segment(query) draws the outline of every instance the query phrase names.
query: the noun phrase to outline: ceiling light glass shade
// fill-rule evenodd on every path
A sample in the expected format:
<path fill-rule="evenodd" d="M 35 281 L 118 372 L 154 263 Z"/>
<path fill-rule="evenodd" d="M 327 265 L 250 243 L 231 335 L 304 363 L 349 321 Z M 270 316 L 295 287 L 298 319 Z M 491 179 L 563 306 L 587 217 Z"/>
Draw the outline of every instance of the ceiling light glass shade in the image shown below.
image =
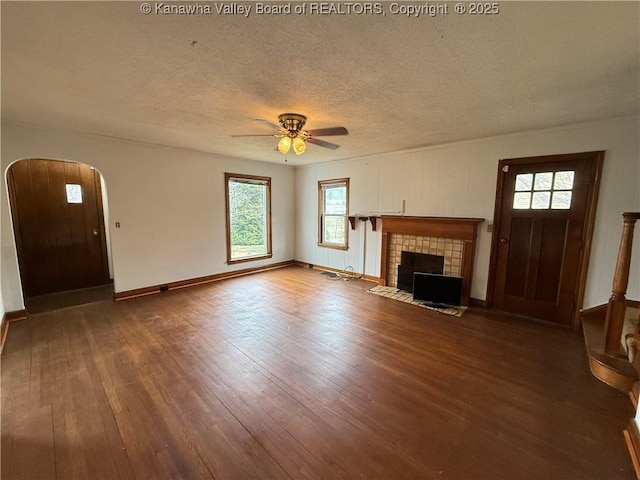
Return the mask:
<path fill-rule="evenodd" d="M 282 154 L 286 154 L 289 150 L 291 146 L 292 141 L 290 137 L 288 136 L 283 136 L 278 143 L 278 149 Z"/>
<path fill-rule="evenodd" d="M 298 155 L 300 155 L 304 153 L 306 149 L 306 144 L 304 140 L 298 136 L 296 136 L 293 140 L 293 146 L 294 152 Z"/>

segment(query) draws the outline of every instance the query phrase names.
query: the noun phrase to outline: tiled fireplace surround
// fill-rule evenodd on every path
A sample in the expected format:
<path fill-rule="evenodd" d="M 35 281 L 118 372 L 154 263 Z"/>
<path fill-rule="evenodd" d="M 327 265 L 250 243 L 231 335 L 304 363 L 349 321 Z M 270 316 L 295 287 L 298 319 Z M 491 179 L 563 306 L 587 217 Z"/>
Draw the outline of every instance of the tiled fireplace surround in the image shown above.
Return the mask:
<path fill-rule="evenodd" d="M 401 260 L 401 252 L 404 251 L 442 256 L 444 256 L 444 275 L 461 276 L 461 269 L 463 240 L 450 239 L 391 233 L 389 241 L 387 285 L 392 286 L 397 286 L 397 268 Z"/>
<path fill-rule="evenodd" d="M 401 252 L 405 251 L 444 256 L 444 275 L 463 276 L 462 303 L 466 305 L 469 303 L 473 270 L 473 262 L 477 232 L 477 226 L 483 219 L 475 218 L 427 217 L 389 216 L 382 216 L 382 236 L 381 279 L 384 285 L 397 286 L 397 268 L 400 262 Z"/>

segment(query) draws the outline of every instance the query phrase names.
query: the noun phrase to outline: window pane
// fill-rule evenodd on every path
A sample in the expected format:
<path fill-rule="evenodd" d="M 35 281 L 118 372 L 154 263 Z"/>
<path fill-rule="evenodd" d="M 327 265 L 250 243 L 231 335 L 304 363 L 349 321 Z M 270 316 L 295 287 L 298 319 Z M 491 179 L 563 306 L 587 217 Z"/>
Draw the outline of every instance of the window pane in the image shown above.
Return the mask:
<path fill-rule="evenodd" d="M 530 209 L 531 194 L 530 192 L 518 192 L 514 194 L 513 209 Z"/>
<path fill-rule="evenodd" d="M 342 186 L 340 187 L 332 187 L 324 189 L 325 206 L 324 210 L 326 214 L 341 215 L 347 215 L 347 201 L 346 186 Z"/>
<path fill-rule="evenodd" d="M 554 190 L 571 190 L 573 186 L 574 178 L 574 171 L 559 171 L 561 172 L 556 172 L 554 182 L 554 187 L 553 185 Z"/>
<path fill-rule="evenodd" d="M 553 172 L 545 172 L 543 173 L 536 173 L 535 176 L 534 186 L 534 190 L 551 190 L 552 181 L 553 177 Z"/>
<path fill-rule="evenodd" d="M 241 180 L 230 179 L 228 184 L 229 204 L 229 232 L 231 251 L 229 257 L 233 260 L 255 256 L 268 255 L 268 184 L 265 182 L 247 183 Z"/>
<path fill-rule="evenodd" d="M 344 244 L 345 242 L 345 238 L 346 224 L 344 216 L 339 216 L 325 215 L 323 225 L 324 234 L 323 237 L 325 243 Z"/>
<path fill-rule="evenodd" d="M 552 196 L 551 209 L 570 209 L 571 204 L 572 192 L 570 191 L 554 191 Z"/>
<path fill-rule="evenodd" d="M 82 202 L 82 190 L 81 185 L 77 184 L 66 184 L 66 195 L 68 203 L 81 204 Z"/>
<path fill-rule="evenodd" d="M 318 186 L 320 195 L 319 200 L 319 245 L 324 245 L 341 248 L 346 248 L 348 244 L 348 238 L 349 232 L 347 226 L 347 217 L 349 209 L 348 203 L 349 193 L 349 179 L 336 179 L 332 180 L 319 181 Z"/>
<path fill-rule="evenodd" d="M 550 192 L 534 192 L 532 200 L 532 209 L 548 209 L 550 204 L 550 200 L 551 194 Z"/>
<path fill-rule="evenodd" d="M 532 190 L 533 174 L 516 174 L 515 191 L 528 191 Z"/>

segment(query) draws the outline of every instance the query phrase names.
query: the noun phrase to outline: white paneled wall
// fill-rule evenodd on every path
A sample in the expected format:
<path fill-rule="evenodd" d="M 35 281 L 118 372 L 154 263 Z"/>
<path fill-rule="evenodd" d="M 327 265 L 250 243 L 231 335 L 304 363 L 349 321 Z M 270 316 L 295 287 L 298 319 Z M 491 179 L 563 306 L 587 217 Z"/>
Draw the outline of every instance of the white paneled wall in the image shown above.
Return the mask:
<path fill-rule="evenodd" d="M 307 167 L 296 168 L 296 259 L 308 263 L 340 269 L 350 266 L 362 274 L 362 224 L 358 222 L 356 231 L 350 231 L 350 249 L 346 252 L 317 247 L 317 181 L 345 177 L 350 178 L 350 214 L 376 212 L 399 212 L 405 206 L 404 214 L 419 216 L 478 217 L 487 219 L 480 225 L 472 286 L 472 298 L 486 299 L 490 258 L 491 234 L 487 230 L 494 213 L 497 166 L 500 159 L 601 150 L 606 151 L 584 308 L 605 303 L 609 296 L 622 225 L 620 212 L 627 210 L 640 210 L 640 176 L 639 127 L 638 117 L 628 117 L 606 121 L 489 138 Z M 366 274 L 376 276 L 380 274 L 381 235 L 367 224 Z M 640 300 L 640 233 L 636 238 L 629 296 Z"/>

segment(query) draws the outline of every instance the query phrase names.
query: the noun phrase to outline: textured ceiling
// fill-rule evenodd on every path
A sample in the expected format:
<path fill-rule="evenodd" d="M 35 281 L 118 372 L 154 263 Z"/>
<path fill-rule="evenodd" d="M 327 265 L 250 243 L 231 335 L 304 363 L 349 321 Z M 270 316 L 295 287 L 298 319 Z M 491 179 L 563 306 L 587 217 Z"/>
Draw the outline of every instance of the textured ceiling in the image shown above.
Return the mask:
<path fill-rule="evenodd" d="M 333 14 L 257 15 L 255 2 L 226 3 L 252 7 L 251 15 L 220 15 L 216 10 L 223 2 L 199 3 L 210 7 L 211 14 L 189 15 L 141 14 L 141 2 L 1 2 L 2 42 L 2 117 L 16 121 L 271 162 L 284 162 L 284 157 L 275 151 L 276 139 L 269 137 L 232 138 L 232 134 L 269 133 L 268 127 L 251 119 L 260 118 L 276 123 L 278 114 L 291 111 L 307 115 L 309 129 L 346 126 L 349 136 L 322 138 L 342 145 L 335 152 L 310 144 L 304 156 L 286 155 L 290 165 L 321 162 L 639 113 L 640 3 L 633 2 L 499 2 L 499 15 L 456 15 L 450 2 L 448 15 L 410 17 L 392 13 L 389 2 L 382 2 L 383 15 Z M 397 2 L 400 6 L 425 4 L 421 2 Z"/>

